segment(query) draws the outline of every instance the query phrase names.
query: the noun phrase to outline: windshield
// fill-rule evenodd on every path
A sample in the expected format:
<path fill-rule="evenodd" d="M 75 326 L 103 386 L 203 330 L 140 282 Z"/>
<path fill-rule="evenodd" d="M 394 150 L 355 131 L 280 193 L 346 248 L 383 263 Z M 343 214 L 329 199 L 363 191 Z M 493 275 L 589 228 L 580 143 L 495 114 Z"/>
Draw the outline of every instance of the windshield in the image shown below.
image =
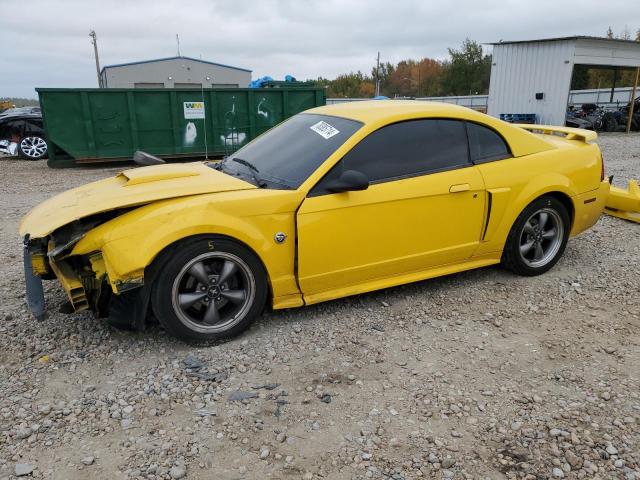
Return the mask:
<path fill-rule="evenodd" d="M 359 122 L 339 117 L 313 114 L 298 114 L 263 134 L 224 160 L 220 168 L 226 173 L 242 176 L 262 188 L 287 189 L 296 189 L 334 152 L 363 125 Z"/>

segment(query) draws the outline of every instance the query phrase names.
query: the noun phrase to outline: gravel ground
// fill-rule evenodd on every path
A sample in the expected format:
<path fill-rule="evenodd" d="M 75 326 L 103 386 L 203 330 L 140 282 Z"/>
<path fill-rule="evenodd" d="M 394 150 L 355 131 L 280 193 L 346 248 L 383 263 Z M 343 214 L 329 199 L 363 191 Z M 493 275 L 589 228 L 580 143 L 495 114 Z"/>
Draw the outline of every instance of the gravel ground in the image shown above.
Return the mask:
<path fill-rule="evenodd" d="M 487 268 L 299 309 L 265 314 L 249 332 L 231 342 L 195 348 L 168 337 L 155 326 L 143 333 L 117 332 L 88 314 L 66 315 L 55 313 L 66 297 L 56 282 L 46 282 L 49 318 L 37 324 L 25 308 L 20 241 L 16 233 L 20 217 L 39 202 L 59 191 L 113 174 L 117 169 L 49 170 L 43 162 L 1 160 L 2 227 L 0 231 L 0 407 L 0 479 L 21 474 L 54 479 L 180 479 L 300 478 L 304 479 L 523 478 L 640 479 L 640 225 L 605 216 L 589 232 L 571 240 L 563 259 L 551 272 L 536 278 L 518 278 L 498 268 Z M 609 134 L 600 138 L 609 173 L 621 181 L 640 176 L 640 135 Z"/>

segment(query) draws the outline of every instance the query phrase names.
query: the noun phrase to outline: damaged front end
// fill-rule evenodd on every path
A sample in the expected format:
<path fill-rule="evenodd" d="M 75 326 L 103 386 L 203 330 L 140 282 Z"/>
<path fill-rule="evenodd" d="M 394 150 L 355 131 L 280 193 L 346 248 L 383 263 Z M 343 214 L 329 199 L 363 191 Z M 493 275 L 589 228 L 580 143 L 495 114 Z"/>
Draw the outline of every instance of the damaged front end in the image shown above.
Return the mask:
<path fill-rule="evenodd" d="M 73 248 L 86 234 L 96 227 L 124 213 L 130 209 L 121 209 L 114 211 L 106 212 L 73 222 L 57 229 L 44 238 L 31 238 L 27 234 L 24 239 L 24 256 L 25 278 L 27 290 L 27 301 L 30 309 L 36 318 L 40 319 L 44 318 L 45 304 L 42 285 L 42 280 L 57 279 L 67 294 L 69 302 L 60 309 L 66 314 L 90 309 L 97 317 L 108 317 L 111 313 L 111 299 L 125 293 L 143 286 L 143 277 L 126 282 L 110 282 L 108 271 L 102 252 L 98 251 L 82 255 L 73 254 Z"/>
<path fill-rule="evenodd" d="M 61 193 L 36 206 L 23 218 L 19 230 L 25 245 L 25 273 L 29 292 L 30 306 L 36 317 L 42 317 L 44 312 L 41 280 L 58 278 L 70 299 L 65 311 L 93 310 L 98 316 L 114 318 L 126 316 L 127 320 L 116 322 L 120 324 L 128 322 L 137 327 L 143 327 L 148 305 L 149 290 L 154 273 L 149 261 L 137 262 L 136 244 L 116 241 L 122 238 L 113 238 L 114 234 L 134 237 L 139 232 L 133 219 L 131 223 L 117 224 L 120 220 L 153 203 L 171 199 L 205 194 L 258 189 L 253 184 L 218 171 L 201 162 L 148 166 L 124 171 L 115 176 L 84 185 Z"/>

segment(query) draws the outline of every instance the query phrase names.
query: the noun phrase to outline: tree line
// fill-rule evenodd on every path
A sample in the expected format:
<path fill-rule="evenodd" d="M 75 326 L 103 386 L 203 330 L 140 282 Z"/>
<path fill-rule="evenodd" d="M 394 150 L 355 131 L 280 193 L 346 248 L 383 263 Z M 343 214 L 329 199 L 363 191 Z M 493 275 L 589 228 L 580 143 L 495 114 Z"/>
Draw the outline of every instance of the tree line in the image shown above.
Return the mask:
<path fill-rule="evenodd" d="M 370 73 L 364 73 L 360 71 L 339 75 L 333 80 L 321 77 L 312 81 L 318 86 L 326 87 L 328 98 L 372 98 L 375 94 L 376 79 L 380 80 L 380 94 L 389 97 L 410 97 L 488 94 L 491 66 L 491 55 L 485 52 L 481 44 L 467 37 L 459 48 L 448 48 L 448 59 L 440 60 L 431 58 L 407 59 L 394 64 L 389 62 L 381 63 L 378 71 L 373 67 Z M 616 73 L 611 69 L 596 69 L 576 64 L 573 76 L 571 89 L 611 88 L 615 79 L 616 87 L 631 86 L 636 72 L 629 70 L 620 70 Z M 608 38 L 614 38 L 640 41 L 640 28 L 634 38 L 626 27 L 621 34 L 615 35 L 610 26 L 606 34 Z"/>
<path fill-rule="evenodd" d="M 491 56 L 484 53 L 482 45 L 467 38 L 459 49 L 449 48 L 449 59 L 441 60 L 429 58 L 403 60 L 395 64 L 388 62 L 381 63 L 377 72 L 375 65 L 369 74 L 360 71 L 339 75 L 332 80 L 321 77 L 314 81 L 317 86 L 326 87 L 328 97 L 335 98 L 346 97 L 350 98 L 365 97 L 373 97 L 375 93 L 376 78 L 380 83 L 380 94 L 390 97 L 401 96 L 414 97 L 429 96 L 483 94 L 488 92 L 491 63 Z"/>

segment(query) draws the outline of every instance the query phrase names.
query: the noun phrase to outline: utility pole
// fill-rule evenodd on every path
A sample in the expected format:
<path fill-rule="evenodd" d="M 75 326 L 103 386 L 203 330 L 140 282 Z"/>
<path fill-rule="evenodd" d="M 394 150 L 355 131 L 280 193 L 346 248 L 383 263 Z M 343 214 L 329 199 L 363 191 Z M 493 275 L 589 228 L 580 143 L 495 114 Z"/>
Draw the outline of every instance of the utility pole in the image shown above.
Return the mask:
<path fill-rule="evenodd" d="M 180 51 L 180 44 L 179 35 L 177 34 L 176 33 L 177 50 L 177 56 L 179 57 L 181 56 Z"/>
<path fill-rule="evenodd" d="M 634 84 L 632 89 L 631 98 L 631 102 L 629 107 L 627 123 L 626 128 L 626 133 L 630 133 L 636 99 L 635 97 L 639 79 L 640 77 L 640 67 L 636 67 L 636 72 Z"/>
<path fill-rule="evenodd" d="M 203 120 L 204 143 L 205 149 L 205 161 L 209 161 L 208 154 L 207 132 L 206 107 L 204 92 L 204 83 L 201 83 L 201 97 L 204 109 L 205 114 Z M 208 83 L 212 78 L 206 75 L 205 79 Z"/>
<path fill-rule="evenodd" d="M 376 97 L 380 95 L 380 54 L 379 50 L 377 54 L 376 73 L 376 78 L 375 95 Z"/>
<path fill-rule="evenodd" d="M 99 60 L 97 41 L 97 37 L 95 31 L 91 30 L 89 34 L 92 43 L 94 48 L 94 54 L 96 66 L 96 70 L 98 83 L 98 88 L 103 88 Z"/>

